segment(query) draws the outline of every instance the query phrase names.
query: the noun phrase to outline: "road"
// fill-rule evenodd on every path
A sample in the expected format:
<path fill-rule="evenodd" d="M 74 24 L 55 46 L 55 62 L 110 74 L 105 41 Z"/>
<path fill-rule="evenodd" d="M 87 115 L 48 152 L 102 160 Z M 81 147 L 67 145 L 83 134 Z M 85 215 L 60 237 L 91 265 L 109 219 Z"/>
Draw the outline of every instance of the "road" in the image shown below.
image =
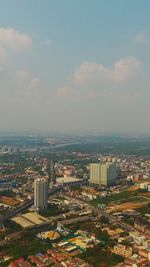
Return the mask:
<path fill-rule="evenodd" d="M 15 216 L 31 207 L 34 203 L 34 200 L 32 196 L 32 199 L 28 200 L 22 205 L 7 213 L 5 216 L 1 217 L 1 223 L 4 223 L 6 220 L 10 219 Z M 49 196 L 50 196 L 61 190 L 64 187 L 60 185 L 61 186 L 54 187 L 48 190 L 50 191 L 48 192 Z"/>
<path fill-rule="evenodd" d="M 109 214 L 104 210 L 100 208 L 94 206 L 89 203 L 89 202 L 78 199 L 77 200 L 77 201 L 83 204 L 87 204 L 91 209 L 93 211 L 99 215 L 100 216 L 105 216 L 110 222 L 115 224 L 121 227 L 127 231 L 134 231 L 134 228 L 120 221 L 114 216 L 110 214 Z M 26 210 L 34 204 L 34 200 L 33 198 L 27 201 L 22 205 L 16 208 L 5 215 L 6 216 L 1 217 L 1 222 L 3 223 L 7 220 L 12 218 L 13 217 Z M 49 196 L 50 196 L 63 189 L 63 185 L 59 185 L 59 186 L 54 187 L 50 189 L 49 190 Z"/>
<path fill-rule="evenodd" d="M 87 204 L 89 208 L 101 217 L 101 216 L 105 216 L 109 221 L 109 222 L 117 225 L 118 226 L 122 227 L 125 231 L 130 232 L 130 231 L 134 231 L 136 230 L 132 227 L 124 223 L 119 220 L 114 216 L 108 213 L 104 210 L 101 208 L 96 207 L 91 204 L 87 201 L 84 201 L 77 198 L 77 201 L 81 203 L 79 204 Z"/>

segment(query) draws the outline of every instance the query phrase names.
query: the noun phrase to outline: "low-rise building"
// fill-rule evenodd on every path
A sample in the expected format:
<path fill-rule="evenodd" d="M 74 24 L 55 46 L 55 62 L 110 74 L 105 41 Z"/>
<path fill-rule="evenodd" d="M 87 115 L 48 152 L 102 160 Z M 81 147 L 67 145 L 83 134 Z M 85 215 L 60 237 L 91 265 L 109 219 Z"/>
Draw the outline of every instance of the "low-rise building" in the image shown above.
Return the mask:
<path fill-rule="evenodd" d="M 114 253 L 123 257 L 128 258 L 132 256 L 132 248 L 130 247 L 125 246 L 121 244 L 116 244 L 118 245 L 115 245 L 113 249 L 113 253 Z"/>
<path fill-rule="evenodd" d="M 150 250 L 146 249 L 139 249 L 138 254 L 139 255 L 142 257 L 147 258 L 150 262 Z"/>
<path fill-rule="evenodd" d="M 132 237 L 135 243 L 140 246 L 143 245 L 144 241 L 145 241 L 145 237 L 141 235 L 137 232 L 135 231 L 136 232 L 131 232 L 130 231 L 129 236 Z"/>

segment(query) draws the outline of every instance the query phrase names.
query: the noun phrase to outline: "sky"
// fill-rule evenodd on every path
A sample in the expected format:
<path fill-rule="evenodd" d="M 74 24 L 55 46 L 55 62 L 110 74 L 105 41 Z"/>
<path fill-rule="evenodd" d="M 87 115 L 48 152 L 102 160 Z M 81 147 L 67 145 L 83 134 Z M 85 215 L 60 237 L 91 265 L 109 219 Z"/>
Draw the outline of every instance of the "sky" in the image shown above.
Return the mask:
<path fill-rule="evenodd" d="M 51 133 L 55 132 L 68 133 L 91 133 L 102 134 L 106 133 L 137 134 L 150 134 L 150 125 L 149 121 L 150 107 L 150 21 L 149 13 L 150 7 L 150 0 L 81 0 L 0 0 L 0 131 Z"/>

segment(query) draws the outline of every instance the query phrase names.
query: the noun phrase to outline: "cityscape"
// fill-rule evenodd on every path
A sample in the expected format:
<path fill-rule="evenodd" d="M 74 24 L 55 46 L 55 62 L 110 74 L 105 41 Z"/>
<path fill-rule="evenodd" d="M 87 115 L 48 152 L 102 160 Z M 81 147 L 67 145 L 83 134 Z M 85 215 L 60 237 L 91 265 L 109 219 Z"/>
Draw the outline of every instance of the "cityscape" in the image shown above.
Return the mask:
<path fill-rule="evenodd" d="M 130 146 L 136 143 L 135 154 L 116 152 L 116 136 L 115 141 L 109 140 L 105 141 L 99 135 L 99 143 L 94 136 L 92 142 L 86 143 L 86 151 L 82 139 L 79 145 L 74 145 L 79 137 L 67 138 L 60 137 L 56 139 L 44 136 L 41 144 L 41 136 L 32 136 L 32 145 L 30 136 L 16 138 L 11 137 L 1 137 L 0 164 L 0 254 L 1 266 L 17 267 L 48 266 L 112 266 L 116 267 L 131 266 L 149 266 L 150 260 L 150 181 L 150 156 L 139 155 L 140 148 L 145 152 L 147 148 L 145 139 L 137 140 L 131 138 L 126 140 Z M 114 151 L 110 153 L 104 151 L 96 152 L 94 144 L 101 145 L 108 147 L 114 145 Z"/>
<path fill-rule="evenodd" d="M 149 101 L 150 97 L 150 0 L 24 0 L 0 0 L 0 267 L 150 267 L 150 125 L 149 121 L 150 107 Z"/>

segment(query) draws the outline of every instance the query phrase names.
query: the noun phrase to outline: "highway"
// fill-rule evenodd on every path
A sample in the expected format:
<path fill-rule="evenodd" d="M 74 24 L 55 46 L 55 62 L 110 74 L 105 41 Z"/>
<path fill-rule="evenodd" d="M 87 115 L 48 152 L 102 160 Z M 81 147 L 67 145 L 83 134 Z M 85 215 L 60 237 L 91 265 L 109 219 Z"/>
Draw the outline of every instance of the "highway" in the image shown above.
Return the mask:
<path fill-rule="evenodd" d="M 96 207 L 92 208 L 95 209 L 93 210 L 99 214 L 97 215 L 104 216 L 112 223 L 116 223 L 115 224 L 121 227 L 126 231 L 135 231 L 135 229 L 128 225 L 127 225 L 119 220 L 114 216 L 110 214 L 107 213 L 107 212 L 100 208 L 94 208 Z"/>
<path fill-rule="evenodd" d="M 100 208 L 94 206 L 89 203 L 89 202 L 78 199 L 75 199 L 79 202 L 83 204 L 87 204 L 90 209 L 100 216 L 105 216 L 110 222 L 115 224 L 121 227 L 127 231 L 134 231 L 134 228 L 124 223 L 119 220 L 114 216 L 108 213 L 104 210 Z M 9 212 L 4 216 L 0 218 L 2 223 L 3 223 L 9 219 L 10 219 L 15 216 L 23 212 L 29 208 L 34 204 L 34 200 L 32 196 L 32 199 L 28 200 L 22 205 Z M 48 195 L 49 193 L 49 196 L 53 195 L 57 192 L 58 192 L 63 189 L 63 185 L 58 185 L 60 186 L 56 186 L 50 189 L 49 190 Z"/>
<path fill-rule="evenodd" d="M 34 199 L 32 196 L 32 199 L 28 200 L 22 205 L 9 212 L 4 216 L 3 215 L 0 219 L 1 223 L 3 223 L 9 219 L 10 219 L 15 216 L 31 207 L 34 203 Z M 48 190 L 50 191 L 48 193 L 49 195 L 50 196 L 61 190 L 63 187 L 61 184 L 60 186 L 54 187 Z"/>
<path fill-rule="evenodd" d="M 118 226 L 122 227 L 125 231 L 130 232 L 130 231 L 134 231 L 136 230 L 132 227 L 124 223 L 119 220 L 114 216 L 108 213 L 104 210 L 101 208 L 96 207 L 91 204 L 87 201 L 84 201 L 77 198 L 77 201 L 81 203 L 82 204 L 87 204 L 89 208 L 101 217 L 101 216 L 105 216 L 109 221 L 109 222 L 117 225 Z"/>

